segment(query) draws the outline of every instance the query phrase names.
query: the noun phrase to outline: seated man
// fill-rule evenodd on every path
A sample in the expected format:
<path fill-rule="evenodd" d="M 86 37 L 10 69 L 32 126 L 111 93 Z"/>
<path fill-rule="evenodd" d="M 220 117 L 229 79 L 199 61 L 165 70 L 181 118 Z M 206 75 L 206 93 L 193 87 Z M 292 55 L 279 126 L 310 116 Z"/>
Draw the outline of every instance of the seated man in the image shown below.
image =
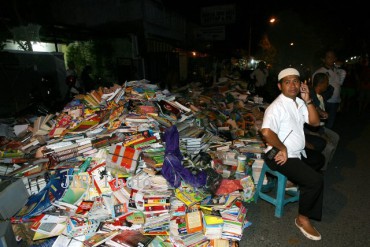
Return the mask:
<path fill-rule="evenodd" d="M 295 69 L 291 68 L 287 68 L 278 73 L 278 87 L 281 93 L 267 108 L 264 115 L 261 131 L 264 139 L 269 145 L 278 150 L 277 154 L 271 159 L 264 159 L 270 169 L 275 170 L 286 176 L 288 180 L 298 185 L 300 192 L 298 214 L 295 220 L 295 224 L 299 229 L 308 239 L 315 240 L 321 240 L 321 235 L 311 223 L 311 219 L 320 221 L 322 216 L 322 211 L 324 182 L 322 174 L 317 170 L 322 168 L 320 164 L 316 164 L 314 160 L 310 160 L 310 153 L 306 153 L 305 149 L 304 123 L 314 126 L 319 126 L 320 122 L 319 114 L 312 102 L 307 84 L 300 81 L 300 73 Z"/>
<path fill-rule="evenodd" d="M 316 109 L 320 116 L 321 120 L 324 120 L 328 118 L 328 114 L 325 110 L 325 105 L 324 98 L 321 94 L 326 91 L 328 87 L 329 83 L 329 79 L 327 73 L 318 73 L 314 75 L 312 88 L 310 91 L 310 96 Z M 335 152 L 339 139 L 339 135 L 332 130 L 325 127 L 321 123 L 320 127 L 313 128 L 306 125 L 305 132 L 308 135 L 315 135 L 322 138 L 326 140 L 326 145 L 322 152 L 325 157 L 325 166 L 321 169 L 326 170 L 328 164 L 331 160 Z"/>

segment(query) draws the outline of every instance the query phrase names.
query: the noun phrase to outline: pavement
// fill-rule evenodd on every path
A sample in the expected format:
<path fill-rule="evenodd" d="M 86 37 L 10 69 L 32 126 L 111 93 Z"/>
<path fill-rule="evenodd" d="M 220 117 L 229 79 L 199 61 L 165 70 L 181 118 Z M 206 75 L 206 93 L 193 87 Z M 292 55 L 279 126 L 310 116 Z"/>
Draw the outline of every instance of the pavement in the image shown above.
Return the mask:
<path fill-rule="evenodd" d="M 360 115 L 355 109 L 350 112 L 339 112 L 333 130 L 340 135 L 338 146 L 333 158 L 324 174 L 325 180 L 323 211 L 323 217 L 321 221 L 312 221 L 317 230 L 322 234 L 322 240 L 314 241 L 307 239 L 293 223 L 298 211 L 298 202 L 287 204 L 284 208 L 284 215 L 280 218 L 274 217 L 274 206 L 260 199 L 257 203 L 251 202 L 248 206 L 247 218 L 253 224 L 244 230 L 243 236 L 239 246 L 263 247 L 268 246 L 300 246 L 347 247 L 361 247 L 370 246 L 370 156 L 370 110 Z"/>

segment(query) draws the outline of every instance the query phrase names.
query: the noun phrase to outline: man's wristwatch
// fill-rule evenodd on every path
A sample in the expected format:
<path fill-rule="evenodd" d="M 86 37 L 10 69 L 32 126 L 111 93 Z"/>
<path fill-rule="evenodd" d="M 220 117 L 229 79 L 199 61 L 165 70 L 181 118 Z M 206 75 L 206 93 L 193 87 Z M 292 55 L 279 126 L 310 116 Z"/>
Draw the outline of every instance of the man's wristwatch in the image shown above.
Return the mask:
<path fill-rule="evenodd" d="M 305 102 L 306 106 L 311 105 L 309 104 L 313 104 L 313 101 L 311 100 L 307 101 L 309 102 Z"/>

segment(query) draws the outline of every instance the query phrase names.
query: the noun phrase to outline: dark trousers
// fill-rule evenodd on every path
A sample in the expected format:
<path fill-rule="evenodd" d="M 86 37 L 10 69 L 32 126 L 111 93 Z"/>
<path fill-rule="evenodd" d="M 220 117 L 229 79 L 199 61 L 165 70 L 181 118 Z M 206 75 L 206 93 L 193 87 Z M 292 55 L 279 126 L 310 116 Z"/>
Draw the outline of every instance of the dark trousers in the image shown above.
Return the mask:
<path fill-rule="evenodd" d="M 327 141 L 325 139 L 318 135 L 311 134 L 305 133 L 306 144 L 307 143 L 311 143 L 309 144 L 313 145 L 315 151 L 322 152 L 325 148 L 327 144 Z"/>
<path fill-rule="evenodd" d="M 325 126 L 326 127 L 330 129 L 332 129 L 332 128 L 334 124 L 338 109 L 340 104 L 338 103 L 328 103 L 328 101 L 325 105 L 325 109 L 328 114 L 328 117 L 326 121 Z"/>
<path fill-rule="evenodd" d="M 299 186 L 300 193 L 299 204 L 299 214 L 303 215 L 309 218 L 316 220 L 321 220 L 322 215 L 323 195 L 323 190 L 324 186 L 323 175 L 317 171 L 308 164 L 298 158 L 288 158 L 287 162 L 283 165 L 278 165 L 273 159 L 272 161 L 265 159 L 266 164 L 273 170 L 275 170 L 281 173 L 287 177 L 291 181 Z M 321 165 L 317 165 L 316 170 Z M 309 159 L 310 163 L 312 161 Z M 307 159 L 304 160 L 307 162 Z"/>

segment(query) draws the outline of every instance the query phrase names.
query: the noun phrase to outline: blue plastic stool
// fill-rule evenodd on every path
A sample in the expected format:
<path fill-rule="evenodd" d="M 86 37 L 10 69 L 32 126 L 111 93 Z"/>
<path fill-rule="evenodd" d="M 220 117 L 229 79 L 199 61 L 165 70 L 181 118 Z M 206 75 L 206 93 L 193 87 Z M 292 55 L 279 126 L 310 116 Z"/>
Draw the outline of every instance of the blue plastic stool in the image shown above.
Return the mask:
<path fill-rule="evenodd" d="M 274 205 L 275 205 L 275 216 L 279 218 L 282 217 L 284 205 L 291 202 L 295 202 L 299 200 L 299 191 L 289 191 L 289 192 L 285 190 L 286 187 L 287 177 L 277 171 L 274 171 L 269 168 L 266 163 L 264 163 L 261 172 L 254 197 L 255 203 L 260 198 Z M 276 198 L 270 195 L 261 191 L 263 185 L 263 181 L 266 173 L 270 173 L 270 174 L 275 176 L 277 179 Z"/>

